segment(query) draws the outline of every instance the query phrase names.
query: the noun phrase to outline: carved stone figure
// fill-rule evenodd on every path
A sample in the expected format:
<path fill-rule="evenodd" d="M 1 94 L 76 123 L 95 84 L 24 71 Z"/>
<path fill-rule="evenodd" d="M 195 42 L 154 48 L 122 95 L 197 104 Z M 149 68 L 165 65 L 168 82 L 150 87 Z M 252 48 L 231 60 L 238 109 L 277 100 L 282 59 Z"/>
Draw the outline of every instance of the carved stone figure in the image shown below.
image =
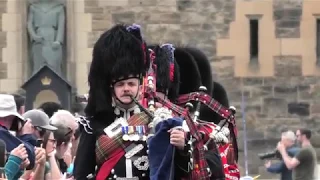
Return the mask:
<path fill-rule="evenodd" d="M 27 27 L 29 34 L 31 42 L 31 56 L 33 64 L 33 68 L 32 70 L 33 74 L 39 70 L 43 65 L 47 65 L 53 69 L 57 73 L 61 76 L 61 69 L 63 54 L 63 50 L 62 46 L 64 42 L 65 20 L 65 9 L 64 4 L 55 0 L 40 0 L 30 4 L 28 14 L 28 25 Z"/>

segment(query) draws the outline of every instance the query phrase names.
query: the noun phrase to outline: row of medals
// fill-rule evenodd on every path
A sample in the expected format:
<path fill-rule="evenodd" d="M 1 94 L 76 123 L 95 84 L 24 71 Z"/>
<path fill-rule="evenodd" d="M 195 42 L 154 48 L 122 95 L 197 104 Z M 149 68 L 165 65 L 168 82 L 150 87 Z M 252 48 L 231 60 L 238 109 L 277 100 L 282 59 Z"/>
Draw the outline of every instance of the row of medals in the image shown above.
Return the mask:
<path fill-rule="evenodd" d="M 122 126 L 122 139 L 125 141 L 146 141 L 147 139 L 147 135 L 146 126 L 140 125 L 142 126 Z"/>

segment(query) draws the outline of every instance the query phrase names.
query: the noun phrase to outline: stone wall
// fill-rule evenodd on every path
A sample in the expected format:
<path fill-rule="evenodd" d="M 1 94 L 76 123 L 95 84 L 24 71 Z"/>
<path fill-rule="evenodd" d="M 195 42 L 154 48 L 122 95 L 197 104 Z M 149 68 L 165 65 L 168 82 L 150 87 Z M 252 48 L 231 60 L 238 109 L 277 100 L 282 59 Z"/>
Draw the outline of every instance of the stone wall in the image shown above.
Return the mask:
<path fill-rule="evenodd" d="M 0 25 L 1 29 L 0 36 L 0 50 L 1 48 L 0 55 L 0 79 L 6 79 L 7 77 L 7 64 L 3 61 L 2 54 L 2 49 L 6 47 L 7 43 L 7 41 L 6 34 L 7 34 L 4 30 L 2 23 Z M 0 1 L 0 17 L 1 23 L 3 19 L 2 17 L 4 13 L 7 13 L 7 2 L 5 1 Z"/>

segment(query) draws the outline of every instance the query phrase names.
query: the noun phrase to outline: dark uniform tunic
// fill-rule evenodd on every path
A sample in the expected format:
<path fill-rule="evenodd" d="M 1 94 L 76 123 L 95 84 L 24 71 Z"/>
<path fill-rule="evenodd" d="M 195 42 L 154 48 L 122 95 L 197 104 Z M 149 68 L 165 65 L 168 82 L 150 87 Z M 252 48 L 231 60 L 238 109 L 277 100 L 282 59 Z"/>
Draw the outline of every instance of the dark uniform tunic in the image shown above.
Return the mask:
<path fill-rule="evenodd" d="M 100 135 L 105 133 L 101 131 L 96 131 L 91 129 L 89 121 L 83 119 L 81 123 L 83 129 L 81 135 L 76 158 L 75 161 L 74 176 L 76 180 L 95 179 L 96 174 L 99 170 L 102 164 L 97 164 L 96 159 L 96 141 Z M 136 179 L 143 180 L 149 180 L 149 173 L 148 164 L 147 159 L 148 155 L 147 151 L 147 145 L 145 141 L 136 141 L 126 149 L 126 152 L 130 152 L 130 148 L 143 145 L 143 149 L 136 154 L 130 158 L 131 162 L 132 172 L 132 177 L 136 177 Z M 177 150 L 175 157 L 175 175 L 176 179 L 180 179 L 186 175 L 187 164 L 189 160 L 189 156 L 185 156 Z M 126 161 L 126 157 L 124 155 L 118 162 L 112 170 L 107 179 L 117 179 L 126 178 L 127 176 L 128 161 Z M 119 108 L 115 109 L 115 113 L 118 119 L 120 117 L 127 119 L 135 113 L 141 112 L 135 107 L 128 110 L 120 109 Z M 100 117 L 102 119 L 106 117 Z"/>

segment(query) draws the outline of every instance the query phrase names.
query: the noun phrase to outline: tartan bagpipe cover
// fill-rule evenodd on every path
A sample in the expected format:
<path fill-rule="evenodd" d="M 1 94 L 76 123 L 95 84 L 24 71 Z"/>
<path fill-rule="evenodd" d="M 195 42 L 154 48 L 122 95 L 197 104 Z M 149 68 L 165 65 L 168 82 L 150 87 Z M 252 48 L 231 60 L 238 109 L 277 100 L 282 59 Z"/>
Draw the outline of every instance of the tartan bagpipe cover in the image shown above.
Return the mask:
<path fill-rule="evenodd" d="M 169 101 L 157 96 L 158 97 L 156 97 L 159 103 L 173 111 L 174 114 L 177 114 L 184 118 L 190 130 L 190 134 L 197 140 L 192 144 L 193 150 L 191 155 L 193 160 L 192 164 L 193 168 L 190 169 L 191 171 L 189 175 L 188 179 L 193 180 L 208 180 L 210 179 L 210 175 L 208 170 L 208 166 L 204 153 L 204 144 L 202 139 L 201 141 L 200 135 L 195 124 L 192 121 L 189 113 L 187 109 L 184 109 L 179 106 L 174 104 Z"/>
<path fill-rule="evenodd" d="M 170 133 L 167 131 L 178 126 L 182 127 L 183 119 L 175 117 L 176 118 L 170 118 L 162 121 L 155 125 L 155 134 L 148 139 L 149 155 L 148 153 L 150 168 L 150 180 L 173 180 L 175 175 L 175 148 L 170 142 Z"/>
<path fill-rule="evenodd" d="M 193 101 L 199 101 L 206 105 L 212 110 L 221 116 L 226 119 L 229 125 L 228 127 L 230 131 L 229 143 L 225 144 L 217 144 L 220 153 L 221 159 L 224 169 L 226 180 L 233 180 L 240 179 L 240 174 L 239 169 L 237 163 L 238 156 L 237 135 L 237 130 L 235 122 L 235 118 L 232 112 L 227 108 L 223 106 L 217 101 L 207 94 L 203 92 L 195 92 L 183 95 L 182 95 L 177 99 L 177 104 L 182 105 L 188 102 Z M 199 169 L 199 167 L 207 167 L 207 164 L 201 154 L 201 151 L 204 151 L 203 146 L 205 142 L 203 142 L 205 138 L 200 140 L 195 144 L 195 150 L 193 154 L 196 166 L 192 172 L 191 179 L 209 179 L 205 175 L 206 170 L 202 169 Z M 212 123 L 207 123 L 207 126 L 198 125 L 188 123 L 188 127 L 190 128 L 190 132 L 197 136 L 198 132 L 204 129 L 209 133 L 217 126 Z M 156 98 L 164 105 L 176 113 L 181 115 L 185 113 L 184 109 L 158 97 Z M 189 114 L 187 117 L 189 116 L 189 120 L 191 119 Z"/>

